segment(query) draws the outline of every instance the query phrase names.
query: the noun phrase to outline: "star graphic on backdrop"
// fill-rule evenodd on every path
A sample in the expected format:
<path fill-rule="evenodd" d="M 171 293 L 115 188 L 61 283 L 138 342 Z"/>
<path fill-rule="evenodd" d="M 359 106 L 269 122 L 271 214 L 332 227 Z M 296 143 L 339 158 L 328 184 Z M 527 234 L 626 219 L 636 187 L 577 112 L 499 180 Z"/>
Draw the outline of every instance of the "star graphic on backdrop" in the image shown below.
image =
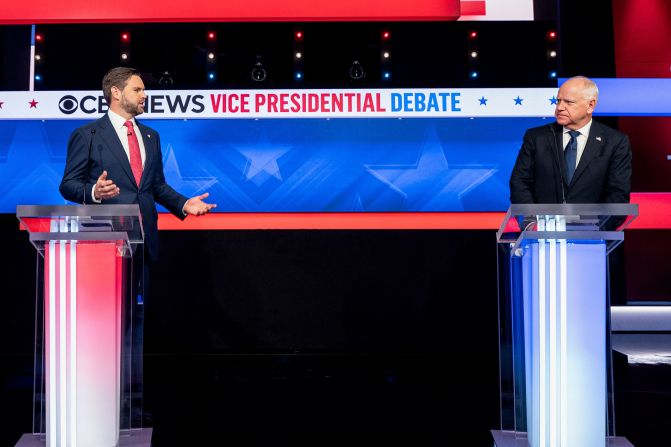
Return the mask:
<path fill-rule="evenodd" d="M 21 203 L 28 203 L 37 205 L 56 204 L 63 204 L 67 202 L 57 193 L 63 173 L 62 165 L 58 165 L 59 159 L 52 153 L 50 139 L 44 123 L 39 120 L 18 120 L 3 129 L 11 131 L 6 132 L 0 140 L 0 178 L 6 181 L 0 182 L 0 205 L 4 207 L 10 206 L 14 207 Z"/>
<path fill-rule="evenodd" d="M 210 187 L 218 182 L 217 178 L 213 176 L 204 176 L 200 177 L 194 176 L 183 176 L 176 158 L 175 152 L 172 145 L 168 144 L 165 149 L 164 157 L 164 173 L 170 185 L 176 190 L 190 196 L 194 196 L 207 191 Z"/>
<path fill-rule="evenodd" d="M 420 153 L 416 162 L 412 164 L 399 165 L 365 166 L 368 171 L 391 189 L 402 195 L 405 200 L 405 208 L 414 210 L 435 209 L 463 209 L 462 197 L 496 173 L 497 169 L 484 167 L 480 164 L 468 165 L 449 166 L 443 147 L 437 136 L 435 129 L 431 129 L 422 145 Z"/>
<path fill-rule="evenodd" d="M 549 98 L 549 100 L 551 105 L 555 105 L 557 104 L 557 100 L 556 96 L 551 97 L 553 98 Z"/>
<path fill-rule="evenodd" d="M 246 180 L 251 181 L 258 186 L 260 186 L 273 176 L 278 180 L 283 180 L 279 164 L 278 159 L 291 150 L 292 146 L 285 146 L 272 144 L 264 135 L 256 144 L 247 146 L 239 145 L 233 147 L 248 160 L 243 169 L 243 174 Z"/>
<path fill-rule="evenodd" d="M 487 103 L 488 99 L 483 96 L 482 97 L 478 99 L 480 104 L 478 105 L 482 105 L 487 106 Z"/>
<path fill-rule="evenodd" d="M 30 106 L 30 108 L 36 108 L 38 103 L 38 102 L 33 99 L 33 100 L 29 102 Z"/>
<path fill-rule="evenodd" d="M 515 105 L 522 105 L 523 98 L 520 98 L 519 95 L 515 98 L 514 97 Z"/>

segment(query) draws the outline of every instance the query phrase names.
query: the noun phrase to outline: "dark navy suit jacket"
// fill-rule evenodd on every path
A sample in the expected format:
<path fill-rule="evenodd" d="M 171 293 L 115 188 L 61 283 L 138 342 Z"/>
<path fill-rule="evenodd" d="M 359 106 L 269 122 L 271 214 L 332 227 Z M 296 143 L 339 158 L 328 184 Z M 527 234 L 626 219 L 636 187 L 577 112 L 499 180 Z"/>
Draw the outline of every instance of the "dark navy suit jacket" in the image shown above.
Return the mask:
<path fill-rule="evenodd" d="M 570 184 L 566 180 L 566 166 L 563 149 L 562 126 L 556 123 L 529 129 L 525 134 L 510 180 L 511 203 L 531 204 L 538 203 L 626 203 L 630 201 L 631 166 L 632 152 L 628 136 L 593 120 L 584 150 Z"/>
<path fill-rule="evenodd" d="M 145 147 L 146 157 L 140 185 L 137 185 L 131 170 L 129 159 L 109 118 L 105 116 L 96 121 L 76 129 L 69 138 L 64 176 L 60 185 L 60 191 L 64 198 L 72 202 L 84 204 L 95 204 L 92 197 L 92 188 L 104 170 L 108 172 L 107 179 L 112 180 L 120 189 L 120 196 L 103 201 L 104 204 L 139 204 L 145 236 L 145 244 L 150 257 L 154 260 L 158 257 L 158 229 L 157 224 L 158 216 L 155 203 L 159 203 L 180 219 L 185 217 L 182 210 L 187 198 L 177 192 L 166 183 L 163 172 L 162 155 L 159 136 L 156 131 L 141 124 L 136 120 Z"/>

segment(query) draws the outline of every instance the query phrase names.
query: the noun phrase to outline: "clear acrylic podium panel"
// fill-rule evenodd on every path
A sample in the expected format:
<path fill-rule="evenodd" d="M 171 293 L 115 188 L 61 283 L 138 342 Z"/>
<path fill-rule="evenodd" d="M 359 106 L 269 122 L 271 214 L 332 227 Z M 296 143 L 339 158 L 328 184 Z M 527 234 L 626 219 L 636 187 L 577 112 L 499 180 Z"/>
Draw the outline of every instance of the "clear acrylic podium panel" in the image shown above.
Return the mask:
<path fill-rule="evenodd" d="M 120 352 L 111 353 L 111 362 L 87 367 L 101 370 L 94 374 L 116 374 L 116 389 L 106 394 L 118 397 L 114 412 L 118 412 L 118 422 L 112 431 L 132 429 L 142 427 L 143 401 L 143 307 L 142 303 L 143 265 L 142 246 L 144 237 L 138 205 L 30 206 L 17 206 L 17 216 L 23 229 L 29 232 L 31 242 L 37 250 L 35 335 L 35 358 L 33 416 L 33 433 L 59 436 L 58 445 L 72 445 L 75 434 L 87 431 L 86 424 L 71 415 L 77 414 L 76 407 L 70 400 L 80 402 L 83 408 L 103 407 L 111 403 L 75 395 L 84 385 L 60 384 L 60 378 L 67 375 L 67 381 L 77 381 L 71 372 L 86 367 L 87 359 L 82 357 L 87 345 L 94 350 L 104 343 L 103 339 L 115 338 Z M 59 348 L 54 343 L 79 341 L 73 352 L 81 352 L 78 356 L 64 355 L 65 363 L 49 362 L 46 354 Z M 63 300 L 62 308 L 50 307 L 50 295 L 59 292 L 56 288 L 78 297 L 75 305 L 71 306 Z M 77 276 L 90 276 L 88 283 L 92 288 L 87 301 L 86 291 L 72 292 L 70 288 L 76 278 L 77 289 L 83 278 Z M 63 326 L 57 319 L 63 313 L 82 312 L 73 319 L 69 318 Z M 62 270 L 69 275 L 67 286 L 54 275 L 62 275 L 59 262 L 66 267 Z M 101 287 L 114 287 L 111 298 L 105 289 L 100 295 Z M 66 406 L 61 396 L 66 393 L 72 393 Z M 54 429 L 49 427 L 61 425 L 61 421 L 71 427 Z M 79 321 L 77 317 L 97 320 L 93 322 Z M 48 383 L 52 383 L 50 394 L 51 398 L 47 398 Z M 87 331 L 92 337 L 80 338 Z M 80 363 L 74 368 L 73 356 Z M 106 296 L 105 303 L 101 302 L 102 295 Z M 76 326 L 82 332 L 76 335 Z"/>
<path fill-rule="evenodd" d="M 572 382 L 561 382 L 565 376 L 577 378 L 568 365 L 576 365 L 575 357 L 590 353 L 587 362 L 603 363 L 594 369 L 591 379 L 598 389 L 603 381 L 604 395 L 602 408 L 597 401 L 594 411 L 603 413 L 603 436 L 615 436 L 614 411 L 610 350 L 608 301 L 606 288 L 607 256 L 623 239 L 623 231 L 638 214 L 637 204 L 527 204 L 511 206 L 497 234 L 498 246 L 501 414 L 501 429 L 519 434 L 523 438 L 527 438 L 530 445 L 543 445 L 550 440 L 539 435 L 540 420 L 549 421 L 543 429 L 549 433 L 553 429 L 558 440 L 562 437 L 560 420 L 570 420 L 573 416 L 566 413 L 571 407 L 570 389 L 580 387 Z M 594 339 L 592 344 L 576 338 L 582 324 L 594 331 L 587 336 Z M 561 390 L 565 392 L 557 392 L 558 407 L 554 409 L 549 408 L 553 389 Z M 541 293 L 543 305 L 531 298 L 542 287 L 551 292 Z M 591 325 L 581 321 L 583 313 L 591 313 Z M 595 281 L 588 280 L 586 286 L 579 277 L 594 276 Z M 590 376 L 589 369 L 582 368 L 579 376 Z M 564 438 L 570 438 L 573 433 L 563 433 Z M 553 445 L 563 446 L 566 440 Z M 573 425 L 569 431 L 579 431 Z M 542 402 L 539 394 L 547 398 Z M 599 421 L 600 415 L 592 415 Z"/>

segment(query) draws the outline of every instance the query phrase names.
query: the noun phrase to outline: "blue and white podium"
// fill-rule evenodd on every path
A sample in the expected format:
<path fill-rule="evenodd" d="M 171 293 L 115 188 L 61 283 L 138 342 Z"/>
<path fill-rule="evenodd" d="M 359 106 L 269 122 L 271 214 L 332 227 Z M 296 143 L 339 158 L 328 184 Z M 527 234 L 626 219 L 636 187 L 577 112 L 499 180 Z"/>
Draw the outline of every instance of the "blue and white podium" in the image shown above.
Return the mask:
<path fill-rule="evenodd" d="M 499 323 L 501 379 L 501 430 L 491 431 L 497 447 L 567 447 L 632 446 L 626 439 L 615 436 L 615 431 L 610 344 L 607 254 L 624 240 L 623 230 L 638 214 L 637 204 L 521 204 L 511 206 L 497 234 L 499 246 Z"/>

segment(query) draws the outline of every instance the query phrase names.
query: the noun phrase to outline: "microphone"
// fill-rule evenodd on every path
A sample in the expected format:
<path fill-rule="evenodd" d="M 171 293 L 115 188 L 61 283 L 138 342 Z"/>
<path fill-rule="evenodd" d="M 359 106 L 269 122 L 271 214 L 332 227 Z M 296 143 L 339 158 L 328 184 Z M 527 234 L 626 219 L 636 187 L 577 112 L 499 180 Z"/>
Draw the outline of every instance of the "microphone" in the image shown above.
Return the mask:
<path fill-rule="evenodd" d="M 94 141 L 94 137 L 96 133 L 95 127 L 90 129 L 91 138 L 89 144 L 89 158 L 91 157 L 92 149 Z M 82 204 L 85 205 L 87 202 L 87 193 L 85 184 L 82 184 L 83 190 L 84 188 L 83 195 L 84 199 Z M 94 192 L 90 190 L 91 197 L 94 198 Z M 95 187 L 94 185 L 94 189 L 95 191 Z"/>
<path fill-rule="evenodd" d="M 553 136 L 553 140 L 555 148 L 554 154 L 557 162 L 560 176 L 561 183 L 562 197 L 562 203 L 566 203 L 565 183 L 567 185 L 565 181 L 562 169 L 562 164 L 558 154 L 559 154 L 559 147 L 557 143 L 557 138 L 556 133 L 554 128 L 554 124 L 550 124 L 550 129 Z"/>

